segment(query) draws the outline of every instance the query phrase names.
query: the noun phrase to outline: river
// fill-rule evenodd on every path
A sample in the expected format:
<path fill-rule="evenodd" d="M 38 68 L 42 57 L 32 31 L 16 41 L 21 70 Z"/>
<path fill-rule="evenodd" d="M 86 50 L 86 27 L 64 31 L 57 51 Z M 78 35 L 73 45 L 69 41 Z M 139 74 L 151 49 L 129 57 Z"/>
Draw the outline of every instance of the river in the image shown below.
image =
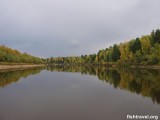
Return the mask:
<path fill-rule="evenodd" d="M 160 118 L 160 70 L 138 69 L 117 69 L 101 67 L 67 66 L 58 66 L 50 67 L 37 68 L 22 70 L 8 71 L 4 72 L 0 72 L 0 120 L 126 120 L 128 115 L 158 115 Z"/>

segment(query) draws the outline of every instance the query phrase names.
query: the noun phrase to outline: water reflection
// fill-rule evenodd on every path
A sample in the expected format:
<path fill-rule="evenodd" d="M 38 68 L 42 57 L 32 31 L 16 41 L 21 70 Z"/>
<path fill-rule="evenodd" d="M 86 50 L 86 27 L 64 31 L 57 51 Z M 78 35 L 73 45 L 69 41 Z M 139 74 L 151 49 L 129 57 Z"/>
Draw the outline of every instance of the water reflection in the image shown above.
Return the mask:
<path fill-rule="evenodd" d="M 156 102 L 156 103 L 160 104 L 160 70 L 137 69 L 110 69 L 103 67 L 99 67 L 81 66 L 47 66 L 45 69 L 49 71 L 69 72 L 79 72 L 83 75 L 84 74 L 93 75 L 97 76 L 99 80 L 103 81 L 110 84 L 111 85 L 115 88 L 118 88 L 126 90 L 131 92 L 134 93 L 142 95 L 142 96 L 151 98 L 154 103 Z M 39 67 L 41 68 L 34 68 L 30 69 L 20 70 L 5 72 L 0 72 L 0 87 L 4 87 L 12 83 L 17 82 L 20 78 L 24 77 L 23 78 L 29 77 L 27 76 L 32 75 L 40 73 L 40 71 L 44 69 L 44 68 Z"/>
<path fill-rule="evenodd" d="M 98 76 L 99 80 L 101 80 L 114 86 L 114 88 L 118 88 L 122 89 L 135 93 L 142 95 L 142 96 L 151 98 L 154 103 L 156 102 L 156 103 L 160 104 L 160 70 L 156 70 L 140 69 L 110 69 L 102 67 L 87 67 L 68 66 L 49 66 L 48 65 L 47 70 L 51 71 L 68 72 L 81 72 L 81 74 L 85 74 L 94 75 Z"/>
<path fill-rule="evenodd" d="M 21 78 L 23 77 L 24 78 L 28 77 L 30 75 L 34 75 L 40 73 L 40 71 L 44 68 L 39 67 L 38 68 L 26 69 L 22 70 L 8 71 L 0 72 L 0 87 L 4 87 L 12 83 L 16 82 Z"/>

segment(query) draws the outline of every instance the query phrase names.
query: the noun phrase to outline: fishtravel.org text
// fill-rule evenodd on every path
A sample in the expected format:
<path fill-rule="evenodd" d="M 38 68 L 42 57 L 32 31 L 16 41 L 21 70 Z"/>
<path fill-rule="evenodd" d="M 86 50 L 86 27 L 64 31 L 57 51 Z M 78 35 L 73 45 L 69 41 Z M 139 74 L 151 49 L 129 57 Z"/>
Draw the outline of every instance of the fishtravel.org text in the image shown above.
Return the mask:
<path fill-rule="evenodd" d="M 134 120 L 136 119 L 139 120 L 137 119 L 142 120 L 158 120 L 158 115 L 127 115 L 127 119 L 130 120 L 128 119 L 132 120 L 133 119 Z"/>

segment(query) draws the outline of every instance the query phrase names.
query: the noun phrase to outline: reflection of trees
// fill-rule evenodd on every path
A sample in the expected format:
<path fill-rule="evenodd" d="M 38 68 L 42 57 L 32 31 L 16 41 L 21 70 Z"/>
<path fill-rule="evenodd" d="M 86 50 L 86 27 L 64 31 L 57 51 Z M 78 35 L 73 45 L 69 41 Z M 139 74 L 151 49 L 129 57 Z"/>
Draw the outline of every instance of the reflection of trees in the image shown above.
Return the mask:
<path fill-rule="evenodd" d="M 141 94 L 142 96 L 149 97 L 154 101 L 152 102 L 156 102 L 160 104 L 160 70 L 156 70 L 138 69 L 116 69 L 118 70 L 112 69 L 108 69 L 104 67 L 96 67 L 82 66 L 78 67 L 74 66 L 58 66 L 50 67 L 52 66 L 48 67 L 47 68 L 47 69 L 52 71 L 71 72 L 81 72 L 81 74 L 85 74 L 94 75 L 98 76 L 99 79 L 114 86 L 114 88 L 120 87 L 118 88 L 123 89 L 124 89 L 134 93 Z"/>
<path fill-rule="evenodd" d="M 0 87 L 4 87 L 14 82 L 17 82 L 20 78 L 24 77 L 23 78 L 29 77 L 27 76 L 32 75 L 40 73 L 40 71 L 43 69 L 41 68 L 38 67 L 38 68 L 27 69 L 23 70 L 12 71 L 4 72 L 0 72 Z"/>
<path fill-rule="evenodd" d="M 134 92 L 138 94 L 140 94 L 144 96 L 151 97 L 154 102 L 160 103 L 160 70 L 149 70 L 143 69 L 137 70 L 131 69 L 133 70 L 121 70 L 120 74 L 121 74 L 122 79 L 121 80 L 120 88 L 130 90 L 128 91 Z"/>

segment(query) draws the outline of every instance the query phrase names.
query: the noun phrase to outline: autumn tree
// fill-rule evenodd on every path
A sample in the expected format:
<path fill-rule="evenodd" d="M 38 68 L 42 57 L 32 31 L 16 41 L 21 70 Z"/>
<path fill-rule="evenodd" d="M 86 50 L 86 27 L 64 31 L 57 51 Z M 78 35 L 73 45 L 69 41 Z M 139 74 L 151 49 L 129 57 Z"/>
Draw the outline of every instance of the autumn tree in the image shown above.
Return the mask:
<path fill-rule="evenodd" d="M 120 54 L 121 56 L 120 51 L 117 45 L 115 44 L 114 43 L 113 49 L 111 55 L 111 57 L 112 61 L 116 62 L 119 58 L 120 60 Z"/>

